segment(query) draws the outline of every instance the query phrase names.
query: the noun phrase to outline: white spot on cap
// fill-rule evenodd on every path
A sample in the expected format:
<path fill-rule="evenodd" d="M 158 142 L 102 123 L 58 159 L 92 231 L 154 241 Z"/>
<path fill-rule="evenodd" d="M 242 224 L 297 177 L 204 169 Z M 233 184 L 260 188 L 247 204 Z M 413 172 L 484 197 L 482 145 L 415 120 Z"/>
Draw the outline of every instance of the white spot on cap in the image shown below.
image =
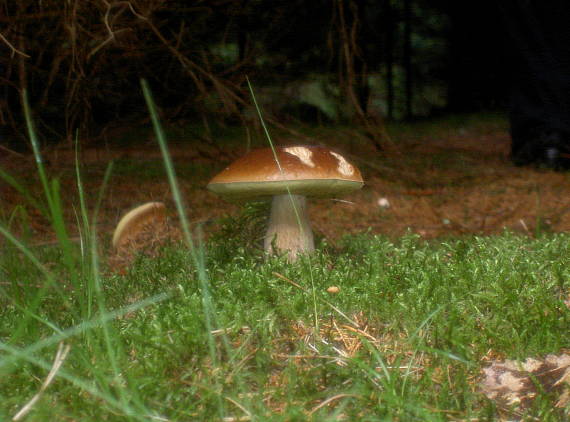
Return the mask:
<path fill-rule="evenodd" d="M 337 153 L 331 151 L 330 153 L 337 159 L 338 163 L 338 168 L 337 168 L 340 173 L 346 176 L 350 176 L 354 174 L 354 167 L 349 163 L 346 160 L 343 156 Z"/>
<path fill-rule="evenodd" d="M 299 146 L 291 147 L 284 148 L 284 151 L 290 154 L 294 155 L 300 159 L 302 163 L 314 169 L 315 164 L 312 160 L 312 154 L 313 154 L 311 150 L 305 147 Z"/>

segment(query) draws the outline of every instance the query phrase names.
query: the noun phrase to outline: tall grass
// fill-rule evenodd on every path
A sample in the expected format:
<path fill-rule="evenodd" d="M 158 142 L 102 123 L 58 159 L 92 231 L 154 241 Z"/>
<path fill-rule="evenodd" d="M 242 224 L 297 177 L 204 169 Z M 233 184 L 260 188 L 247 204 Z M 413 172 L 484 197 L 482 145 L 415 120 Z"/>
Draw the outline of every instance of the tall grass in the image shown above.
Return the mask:
<path fill-rule="evenodd" d="M 201 288 L 202 302 L 210 356 L 214 367 L 219 367 L 220 361 L 216 347 L 215 340 L 212 334 L 217 328 L 216 313 L 214 305 L 212 301 L 208 279 L 206 273 L 205 256 L 202 249 L 197 249 L 194 244 L 193 238 L 188 221 L 186 213 L 186 209 L 178 183 L 173 163 L 169 151 L 164 131 L 160 122 L 154 101 L 149 87 L 147 81 L 143 79 L 141 85 L 147 106 L 149 110 L 151 117 L 155 134 L 160 147 L 166 172 L 173 196 L 185 240 L 190 252 L 194 266 L 197 270 L 198 278 Z M 219 416 L 223 418 L 224 410 L 224 403 L 220 396 L 218 400 L 219 408 Z M 217 389 L 221 389 L 220 384 L 220 378 L 214 377 Z M 225 352 L 230 354 L 229 345 L 224 340 Z M 199 243 L 202 240 L 198 238 Z"/>
<path fill-rule="evenodd" d="M 130 418 L 145 420 L 153 414 L 138 393 L 137 380 L 131 377 L 125 367 L 129 360 L 124 349 L 124 343 L 113 322 L 125 315 L 169 299 L 173 292 L 165 291 L 116 309 L 108 309 L 98 251 L 97 217 L 105 186 L 109 183 L 112 171 L 112 164 L 106 170 L 93 214 L 88 213 L 87 198 L 80 170 L 79 146 L 76 142 L 76 185 L 79 201 L 75 216 L 80 235 L 78 247 L 70 238 L 62 207 L 60 183 L 57 179 L 50 179 L 45 167 L 25 91 L 22 98 L 29 136 L 46 205 L 31 196 L 17 179 L 2 170 L 1 177 L 23 195 L 31 206 L 37 207 L 49 222 L 56 236 L 58 244 L 57 252 L 63 265 L 55 272 L 43 263 L 41 253 L 28 246 L 11 234 L 5 225 L 0 225 L 0 232 L 11 245 L 9 253 L 19 252 L 39 271 L 40 289 L 25 284 L 16 299 L 13 294 L 16 282 L 8 289 L 0 286 L 7 303 L 15 307 L 24 318 L 8 322 L 17 325 L 1 327 L 4 340 L 0 343 L 0 349 L 5 353 L 0 359 L 0 370 L 10 373 L 27 363 L 45 370 L 50 370 L 49 361 L 40 355 L 60 344 L 72 344 L 70 356 L 81 362 L 77 371 L 70 372 L 65 366 L 57 370 L 56 378 L 65 379 L 80 390 L 104 401 L 106 405 Z M 190 274 L 196 272 L 201 288 L 204 327 L 212 368 L 218 368 L 222 365 L 220 353 L 231 359 L 232 351 L 224 335 L 220 336 L 223 352 L 218 349 L 213 333 L 217 331 L 216 311 L 212 300 L 206 269 L 206 261 L 200 237 L 191 233 L 183 198 L 177 180 L 165 137 L 148 84 L 142 79 L 141 86 L 149 111 L 178 213 L 191 260 L 184 263 L 185 271 Z M 223 417 L 227 400 L 221 395 L 224 372 L 213 370 L 212 389 L 216 397 L 218 417 Z M 36 322 L 44 327 L 31 330 L 34 335 L 27 335 Z M 76 375 L 83 372 L 93 374 L 89 379 Z M 195 237 L 199 241 L 196 248 Z"/>
<path fill-rule="evenodd" d="M 257 102 L 253 88 L 248 77 L 246 77 L 248 88 L 260 122 L 269 145 L 272 151 L 274 159 L 280 172 L 284 177 L 283 169 L 273 141 L 262 114 L 262 111 Z M 312 269 L 311 257 L 306 255 L 307 266 L 310 276 L 313 309 L 314 313 L 314 323 L 316 331 L 318 333 L 319 319 L 317 311 L 317 299 L 315 291 Z M 300 215 L 295 202 L 292 197 L 292 193 L 287 185 L 286 190 L 294 210 L 297 223 L 301 230 L 303 230 Z"/>
<path fill-rule="evenodd" d="M 51 367 L 46 357 L 58 344 L 67 344 L 74 359 L 74 371 L 64 367 L 57 370 L 56 377 L 66 380 L 79 390 L 102 400 L 109 406 L 131 418 L 143 420 L 151 413 L 137 393 L 136 382 L 129 378 L 123 367 L 125 358 L 121 339 L 111 322 L 126 314 L 167 300 L 171 292 L 163 292 L 116 309 L 107 309 L 98 254 L 97 235 L 97 214 L 104 190 L 110 178 L 112 165 L 107 168 L 93 215 L 89 215 L 79 167 L 79 159 L 76 157 L 76 178 L 79 197 L 79 207 L 76 211 L 76 217 L 80 232 L 80 248 L 74 245 L 68 231 L 62 207 L 60 182 L 55 178 L 50 178 L 46 170 L 37 138 L 25 90 L 22 99 L 28 133 L 35 161 L 38 178 L 43 190 L 45 205 L 31 196 L 17 179 L 3 171 L 0 175 L 6 182 L 17 189 L 31 205 L 41 211 L 55 233 L 58 244 L 56 261 L 63 263 L 54 267 L 43 262 L 42 251 L 27 245 L 12 234 L 5 225 L 0 223 L 0 233 L 8 242 L 3 254 L 6 262 L 10 258 L 20 261 L 23 266 L 32 265 L 35 269 L 33 279 L 5 279 L 0 288 L 5 306 L 15 309 L 15 313 L 4 319 L 1 328 L 0 350 L 4 352 L 0 357 L 0 372 L 7 375 L 28 367 L 25 363 L 47 370 Z M 122 378 L 131 388 L 117 388 L 116 382 Z M 83 377 L 87 372 L 93 375 L 88 378 Z"/>

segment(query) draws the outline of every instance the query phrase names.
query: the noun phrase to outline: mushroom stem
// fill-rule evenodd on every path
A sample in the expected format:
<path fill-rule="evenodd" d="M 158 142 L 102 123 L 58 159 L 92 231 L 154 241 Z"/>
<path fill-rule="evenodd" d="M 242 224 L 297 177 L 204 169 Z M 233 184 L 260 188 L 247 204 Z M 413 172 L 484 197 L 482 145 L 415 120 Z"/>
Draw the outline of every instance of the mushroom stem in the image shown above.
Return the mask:
<path fill-rule="evenodd" d="M 268 229 L 265 238 L 264 246 L 266 252 L 273 253 L 275 249 L 288 252 L 290 261 L 294 261 L 300 253 L 309 253 L 314 251 L 314 244 L 313 235 L 307 211 L 305 196 L 284 194 L 274 196 L 272 200 L 271 211 Z"/>

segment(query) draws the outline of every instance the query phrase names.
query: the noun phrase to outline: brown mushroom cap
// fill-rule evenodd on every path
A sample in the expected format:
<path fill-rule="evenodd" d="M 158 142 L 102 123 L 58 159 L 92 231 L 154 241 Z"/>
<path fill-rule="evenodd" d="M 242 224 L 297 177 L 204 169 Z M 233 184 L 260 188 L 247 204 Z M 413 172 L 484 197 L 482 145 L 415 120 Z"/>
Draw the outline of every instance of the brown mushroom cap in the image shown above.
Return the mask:
<path fill-rule="evenodd" d="M 273 151 L 269 148 L 255 150 L 237 160 L 210 181 L 207 188 L 225 198 L 232 200 L 244 200 L 268 197 L 288 193 L 307 196 L 335 196 L 359 189 L 363 186 L 363 180 L 359 170 L 341 155 L 322 146 L 293 146 L 275 148 L 279 163 L 277 164 Z"/>
<path fill-rule="evenodd" d="M 166 208 L 164 204 L 160 202 L 149 202 L 133 209 L 123 216 L 119 222 L 116 228 L 113 236 L 112 243 L 115 248 L 119 248 L 125 244 L 131 239 L 140 233 L 144 229 L 146 225 L 150 226 L 165 223 L 166 219 Z"/>

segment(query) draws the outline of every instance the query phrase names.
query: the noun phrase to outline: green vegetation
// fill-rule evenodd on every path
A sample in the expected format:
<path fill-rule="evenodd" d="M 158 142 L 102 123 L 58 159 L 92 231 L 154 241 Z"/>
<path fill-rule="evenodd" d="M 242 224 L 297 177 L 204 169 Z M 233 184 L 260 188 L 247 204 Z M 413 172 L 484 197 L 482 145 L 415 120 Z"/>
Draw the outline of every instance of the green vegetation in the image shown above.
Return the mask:
<path fill-rule="evenodd" d="M 256 210 L 248 207 L 240 217 L 226 219 L 221 233 L 204 242 L 198 230 L 191 233 L 160 124 L 155 120 L 155 129 L 184 232 L 184 243 L 166 245 L 157 258 L 139 257 L 126 272 L 116 272 L 108 265 L 97 235 L 97 206 L 92 212 L 85 206 L 81 175 L 77 173 L 79 242 L 71 242 L 60 207 L 60 189 L 56 179 L 50 179 L 38 158 L 38 170 L 46 198 L 40 207 L 58 237 L 58 246 L 36 247 L 23 244 L 0 222 L 0 320 L 0 420 L 9 420 L 40 391 L 44 392 L 25 417 L 26 421 L 66 420 L 73 421 L 186 421 L 190 420 L 259 421 L 333 420 L 394 421 L 495 420 L 496 408 L 477 390 L 481 370 L 491 359 L 510 358 L 519 359 L 559 352 L 570 343 L 570 311 L 563 302 L 570 286 L 570 236 L 563 234 L 539 233 L 535 239 L 506 232 L 499 236 L 425 241 L 411 234 L 396 241 L 366 233 L 345 238 L 333 247 L 321 241 L 317 253 L 291 264 L 281 257 L 265 259 L 255 246 L 255 225 L 263 222 Z M 543 421 L 562 420 L 545 392 L 527 413 Z M 63 353 L 59 369 L 52 363 L 58 349 Z M 45 388 L 41 387 L 54 367 L 55 379 Z M 154 119 L 151 97 L 145 92 Z M 334 285 L 339 292 L 326 291 Z M 35 134 L 29 121 L 32 141 Z"/>
<path fill-rule="evenodd" d="M 344 414 L 350 420 L 444 420 L 449 413 L 459 418 L 480 417 L 492 414 L 491 406 L 476 390 L 476 382 L 486 358 L 499 356 L 521 359 L 559 351 L 569 343 L 570 313 L 562 301 L 562 292 L 568 290 L 570 245 L 568 235 L 549 235 L 533 240 L 507 233 L 502 236 L 426 243 L 411 234 L 395 243 L 381 237 L 367 235 L 345 238 L 338 250 L 323 250 L 293 266 L 278 257 L 264 262 L 252 250 L 231 250 L 222 242 L 207 245 L 205 270 L 211 287 L 211 309 L 215 309 L 217 325 L 207 330 L 201 282 L 187 250 L 175 246 L 165 249 L 158 259 L 139 259 L 126 275 L 101 274 L 101 294 L 95 305 L 106 304 L 105 312 L 84 320 L 83 305 L 91 279 L 65 290 L 49 283 L 34 267 L 22 268 L 22 254 L 13 248 L 5 248 L 2 258 L 2 355 L 1 359 L 3 418 L 10 417 L 37 392 L 47 373 L 59 341 L 71 345 L 71 352 L 56 378 L 27 420 L 46 420 L 65 414 L 72 420 L 151 420 L 151 415 L 169 420 L 212 420 L 218 416 L 249 417 L 253 420 L 302 420 L 314 409 L 313 420 L 334 420 Z M 59 249 L 49 248 L 39 254 L 59 284 L 66 280 Z M 215 362 L 208 347 L 211 337 L 214 342 Z M 340 287 L 338 294 L 326 293 L 329 286 Z M 544 420 L 544 414 L 537 410 L 534 415 Z M 328 405 L 317 406 L 336 396 Z"/>

